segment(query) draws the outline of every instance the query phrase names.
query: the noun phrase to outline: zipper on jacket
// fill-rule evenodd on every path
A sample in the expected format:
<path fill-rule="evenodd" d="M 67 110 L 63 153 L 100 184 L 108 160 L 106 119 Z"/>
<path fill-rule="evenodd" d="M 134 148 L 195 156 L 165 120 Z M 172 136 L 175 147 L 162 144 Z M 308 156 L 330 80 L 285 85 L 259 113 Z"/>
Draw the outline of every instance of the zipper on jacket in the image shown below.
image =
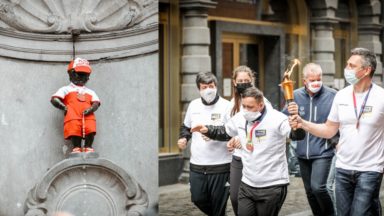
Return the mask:
<path fill-rule="evenodd" d="M 308 160 L 309 158 L 309 132 L 307 132 L 306 137 L 307 138 L 306 145 L 306 154 Z M 310 97 L 310 106 L 309 113 L 310 111 L 309 116 L 309 121 L 312 122 L 312 105 L 313 97 Z"/>
<path fill-rule="evenodd" d="M 317 120 L 317 106 L 314 106 L 314 122 L 318 121 Z M 328 143 L 326 139 L 325 146 L 325 150 L 329 149 L 328 148 Z M 309 158 L 309 155 L 308 156 Z"/>

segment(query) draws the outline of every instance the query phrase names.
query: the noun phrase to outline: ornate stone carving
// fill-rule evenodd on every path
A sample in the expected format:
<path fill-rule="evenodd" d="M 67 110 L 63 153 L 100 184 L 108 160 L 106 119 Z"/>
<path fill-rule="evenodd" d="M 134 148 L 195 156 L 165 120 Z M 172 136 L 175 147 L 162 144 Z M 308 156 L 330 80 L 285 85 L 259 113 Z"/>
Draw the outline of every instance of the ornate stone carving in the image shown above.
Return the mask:
<path fill-rule="evenodd" d="M 155 4 L 154 0 L 140 1 L 142 0 L 85 0 L 81 1 L 73 0 L 0 0 L 0 19 L 10 27 L 21 31 L 39 33 L 67 33 L 74 29 L 78 29 L 85 32 L 97 32 L 121 30 L 129 28 L 139 23 L 156 12 L 153 6 Z"/>
<path fill-rule="evenodd" d="M 146 193 L 137 182 L 122 169 L 110 161 L 103 159 L 84 157 L 80 157 L 67 159 L 59 163 L 50 169 L 41 180 L 29 193 L 25 205 L 25 216 L 45 216 L 52 215 L 56 212 L 69 212 L 78 215 L 101 215 L 106 216 L 139 215 L 143 215 L 148 206 L 148 199 Z"/>
<path fill-rule="evenodd" d="M 153 0 L 40 0 L 0 0 L 0 56 L 37 61 L 62 61 L 67 62 L 73 58 L 73 39 L 70 34 L 75 28 L 80 34 L 77 38 L 75 46 L 76 50 L 76 55 L 91 60 L 113 59 L 148 54 L 158 51 L 158 2 Z"/>
<path fill-rule="evenodd" d="M 76 43 L 76 55 L 91 60 L 113 59 L 153 53 L 158 50 L 158 23 L 141 28 L 135 28 L 112 32 L 88 34 L 81 34 Z M 41 34 L 22 32 L 15 32 L 0 28 L 0 56 L 39 61 L 61 61 L 68 62 L 72 57 L 72 39 L 70 35 L 63 35 Z"/>

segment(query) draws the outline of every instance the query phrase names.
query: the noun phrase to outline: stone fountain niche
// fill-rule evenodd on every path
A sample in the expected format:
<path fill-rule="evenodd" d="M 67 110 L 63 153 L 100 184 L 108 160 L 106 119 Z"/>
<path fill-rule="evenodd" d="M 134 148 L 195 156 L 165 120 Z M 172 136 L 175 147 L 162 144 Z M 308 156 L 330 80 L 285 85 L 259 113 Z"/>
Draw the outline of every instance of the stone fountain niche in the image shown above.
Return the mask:
<path fill-rule="evenodd" d="M 146 193 L 136 181 L 126 172 L 121 168 L 109 160 L 97 158 L 97 154 L 81 153 L 74 157 L 63 160 L 50 169 L 44 176 L 40 182 L 29 192 L 25 207 L 25 216 L 39 216 L 52 215 L 59 212 L 63 212 L 76 213 L 76 215 L 101 216 L 144 215 L 148 205 L 148 198 Z"/>
<path fill-rule="evenodd" d="M 67 212 L 77 216 L 104 216 L 145 215 L 146 209 L 157 204 L 157 186 L 158 94 L 158 0 L 34 0 L 0 0 L 0 84 L 2 88 L 0 96 L 0 163 L 5 165 L 0 167 L 0 193 L 8 195 L 0 197 L 0 215 L 26 216 L 52 216 L 59 212 Z M 66 158 L 61 148 L 67 145 L 63 137 L 63 114 L 52 106 L 49 101 L 52 94 L 60 87 L 69 84 L 66 69 L 68 63 L 73 57 L 73 49 L 77 57 L 81 57 L 89 60 L 93 69 L 89 84 L 90 88 L 96 91 L 101 100 L 101 107 L 96 113 L 98 124 L 97 134 L 93 146 L 98 154 L 81 153 L 74 157 Z M 137 83 L 143 83 L 150 88 L 143 91 Z M 144 97 L 154 98 L 142 104 Z M 76 42 L 71 35 L 76 30 Z M 131 122 L 137 123 L 131 127 Z"/>

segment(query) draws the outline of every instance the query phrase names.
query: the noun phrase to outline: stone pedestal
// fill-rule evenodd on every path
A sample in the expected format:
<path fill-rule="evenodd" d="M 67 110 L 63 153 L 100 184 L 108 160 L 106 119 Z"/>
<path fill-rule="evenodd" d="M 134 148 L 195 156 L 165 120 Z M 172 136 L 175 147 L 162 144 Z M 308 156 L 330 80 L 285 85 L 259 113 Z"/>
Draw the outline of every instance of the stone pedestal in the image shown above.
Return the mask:
<path fill-rule="evenodd" d="M 135 215 L 143 215 L 148 206 L 148 198 L 146 193 L 141 187 L 126 171 L 109 160 L 98 158 L 97 153 L 78 153 L 58 163 L 46 172 L 38 184 L 30 191 L 25 204 L 25 216 L 50 216 L 60 212 L 65 212 L 77 215 L 87 215 L 91 216 L 98 215 L 108 216 Z"/>

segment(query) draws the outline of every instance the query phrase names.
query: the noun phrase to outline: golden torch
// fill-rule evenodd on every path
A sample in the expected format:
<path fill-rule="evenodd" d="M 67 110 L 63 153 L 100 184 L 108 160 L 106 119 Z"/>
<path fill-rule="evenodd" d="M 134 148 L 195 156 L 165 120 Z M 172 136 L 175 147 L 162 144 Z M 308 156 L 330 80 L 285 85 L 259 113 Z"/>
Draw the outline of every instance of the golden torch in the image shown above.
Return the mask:
<path fill-rule="evenodd" d="M 300 62 L 298 59 L 294 59 L 287 69 L 284 73 L 284 75 L 282 83 L 279 85 L 282 87 L 284 94 L 285 100 L 288 102 L 286 103 L 292 102 L 294 98 L 293 89 L 293 82 L 290 78 L 292 71 L 295 66 L 300 64 Z"/>

